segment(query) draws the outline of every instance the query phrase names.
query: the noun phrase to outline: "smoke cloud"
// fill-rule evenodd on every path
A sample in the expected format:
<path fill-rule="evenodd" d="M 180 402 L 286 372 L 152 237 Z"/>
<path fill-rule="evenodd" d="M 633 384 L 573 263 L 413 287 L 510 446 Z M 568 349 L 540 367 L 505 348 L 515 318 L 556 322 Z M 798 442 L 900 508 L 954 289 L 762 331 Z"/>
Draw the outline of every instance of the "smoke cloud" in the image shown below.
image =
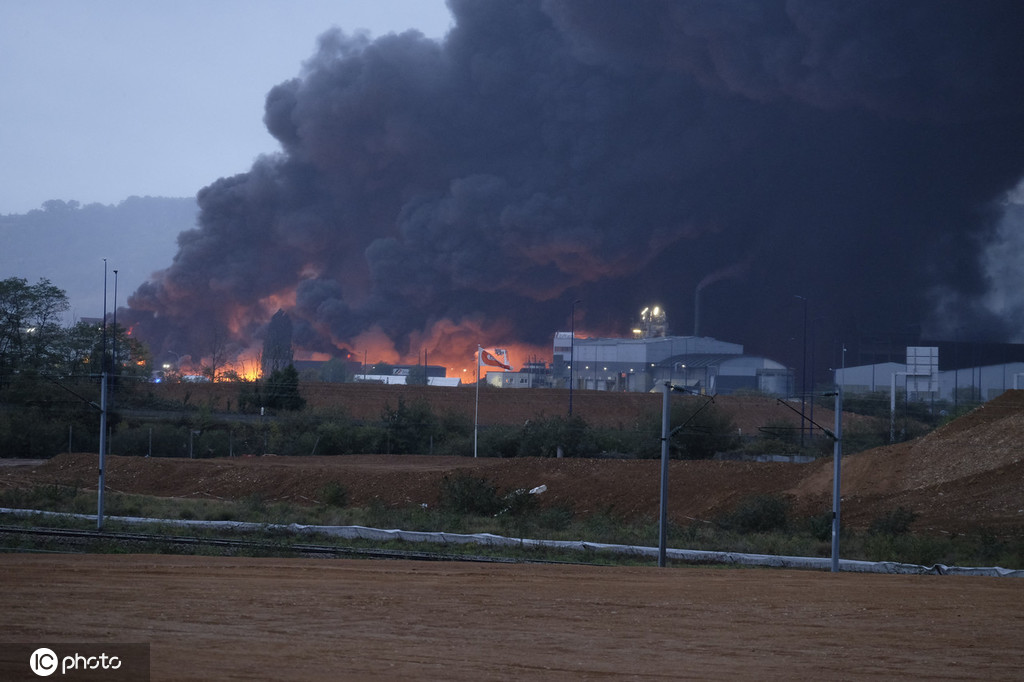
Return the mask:
<path fill-rule="evenodd" d="M 759 0 L 752 2 L 573 0 L 449 0 L 455 27 L 440 43 L 413 32 L 377 38 L 328 31 L 298 77 L 270 89 L 263 119 L 282 152 L 258 159 L 250 170 L 200 190 L 198 228 L 182 234 L 173 264 L 137 290 L 128 302 L 140 334 L 157 349 L 208 355 L 210 344 L 253 348 L 278 308 L 293 318 L 293 345 L 307 351 L 369 350 L 392 362 L 428 350 L 432 358 L 470 357 L 477 343 L 549 350 L 553 332 L 567 327 L 571 302 L 579 298 L 577 329 L 625 335 L 640 308 L 655 300 L 668 311 L 671 332 L 687 335 L 698 284 L 716 282 L 701 295 L 701 332 L 796 365 L 804 296 L 816 319 L 818 338 L 853 343 L 861 335 L 908 330 L 940 337 L 967 326 L 995 341 L 1021 337 L 1020 301 L 1008 301 L 1005 289 L 1021 244 L 1007 229 L 1008 194 L 1024 175 L 1024 5 L 1016 0 Z"/>

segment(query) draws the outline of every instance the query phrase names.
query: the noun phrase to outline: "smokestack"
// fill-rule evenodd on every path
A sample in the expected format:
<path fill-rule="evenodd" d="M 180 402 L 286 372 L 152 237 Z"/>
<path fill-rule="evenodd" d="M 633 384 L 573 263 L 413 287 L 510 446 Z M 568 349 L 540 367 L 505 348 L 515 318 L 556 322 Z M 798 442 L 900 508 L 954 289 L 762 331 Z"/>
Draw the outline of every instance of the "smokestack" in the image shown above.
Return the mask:
<path fill-rule="evenodd" d="M 700 318 L 700 297 L 701 289 L 699 286 L 695 289 L 694 298 L 694 317 L 693 336 L 695 337 L 699 336 L 700 324 L 699 326 Z"/>

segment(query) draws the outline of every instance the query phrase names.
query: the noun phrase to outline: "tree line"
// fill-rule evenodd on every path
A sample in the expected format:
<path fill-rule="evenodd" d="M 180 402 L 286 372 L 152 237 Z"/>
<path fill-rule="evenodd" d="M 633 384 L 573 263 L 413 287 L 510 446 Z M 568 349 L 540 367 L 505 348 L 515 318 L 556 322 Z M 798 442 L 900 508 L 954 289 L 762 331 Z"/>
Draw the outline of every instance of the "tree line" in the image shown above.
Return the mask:
<path fill-rule="evenodd" d="M 94 322 L 81 321 L 69 327 L 62 326 L 62 316 L 70 307 L 66 292 L 44 278 L 33 284 L 20 276 L 0 280 L 0 389 L 9 388 L 19 375 L 42 375 L 56 379 L 97 375 L 105 370 L 126 377 L 149 377 L 151 369 L 151 359 L 145 346 L 129 335 L 123 327 L 112 325 L 103 326 L 102 319 Z"/>

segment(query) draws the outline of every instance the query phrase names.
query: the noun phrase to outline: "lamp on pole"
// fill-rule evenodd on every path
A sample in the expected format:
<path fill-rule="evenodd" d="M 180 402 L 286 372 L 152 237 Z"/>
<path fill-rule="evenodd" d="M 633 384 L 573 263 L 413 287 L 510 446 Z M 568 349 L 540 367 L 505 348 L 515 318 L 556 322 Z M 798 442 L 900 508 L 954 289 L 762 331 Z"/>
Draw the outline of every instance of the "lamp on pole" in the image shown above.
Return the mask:
<path fill-rule="evenodd" d="M 113 304 L 113 319 L 112 324 L 113 328 L 112 345 L 112 365 L 114 368 L 115 376 L 116 378 L 117 356 L 117 301 L 118 279 L 118 270 L 113 268 L 114 281 Z"/>
<path fill-rule="evenodd" d="M 660 491 L 659 516 L 659 542 L 658 567 L 666 567 L 667 543 L 667 527 L 668 523 L 667 514 L 668 486 L 669 460 L 669 449 L 671 433 L 669 428 L 670 414 L 670 395 L 673 389 L 672 383 L 665 381 L 663 389 L 663 399 L 661 445 Z"/>
<path fill-rule="evenodd" d="M 101 372 L 105 371 L 107 361 L 106 358 L 106 328 L 107 306 L 107 259 L 104 257 L 104 278 L 103 313 L 101 327 L 101 336 L 102 340 L 101 351 Z"/>
<path fill-rule="evenodd" d="M 118 273 L 118 269 L 113 269 L 114 279 L 113 310 L 112 361 L 113 384 L 117 386 L 118 376 L 118 371 L 117 366 L 118 361 L 117 348 L 117 305 Z M 114 389 L 111 387 L 111 396 L 108 397 L 108 409 L 112 409 L 112 404 Z M 106 442 L 107 454 L 109 454 L 110 442 L 109 437 Z"/>
<path fill-rule="evenodd" d="M 99 446 L 98 479 L 97 506 L 97 530 L 103 530 L 104 510 L 104 492 L 105 482 L 104 473 L 106 445 L 107 413 L 107 369 L 106 346 L 106 314 L 107 292 L 107 260 L 104 258 L 104 287 L 102 333 L 101 391 L 100 404 L 100 423 Z"/>
<path fill-rule="evenodd" d="M 571 418 L 573 411 L 574 367 L 574 351 L 575 329 L 575 310 L 576 304 L 582 302 L 578 299 L 574 299 L 571 305 L 571 330 L 570 349 L 569 372 L 569 397 L 568 416 Z"/>

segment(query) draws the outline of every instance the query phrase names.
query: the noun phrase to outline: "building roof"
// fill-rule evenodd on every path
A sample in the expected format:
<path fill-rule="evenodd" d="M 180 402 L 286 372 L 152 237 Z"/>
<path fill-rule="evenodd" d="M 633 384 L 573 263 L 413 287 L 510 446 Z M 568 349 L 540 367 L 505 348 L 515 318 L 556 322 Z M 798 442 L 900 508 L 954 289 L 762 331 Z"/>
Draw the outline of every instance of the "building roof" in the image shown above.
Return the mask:
<path fill-rule="evenodd" d="M 656 368 L 671 368 L 681 364 L 691 368 L 697 368 L 717 366 L 728 360 L 734 360 L 738 356 L 731 354 L 677 354 L 654 364 Z"/>

